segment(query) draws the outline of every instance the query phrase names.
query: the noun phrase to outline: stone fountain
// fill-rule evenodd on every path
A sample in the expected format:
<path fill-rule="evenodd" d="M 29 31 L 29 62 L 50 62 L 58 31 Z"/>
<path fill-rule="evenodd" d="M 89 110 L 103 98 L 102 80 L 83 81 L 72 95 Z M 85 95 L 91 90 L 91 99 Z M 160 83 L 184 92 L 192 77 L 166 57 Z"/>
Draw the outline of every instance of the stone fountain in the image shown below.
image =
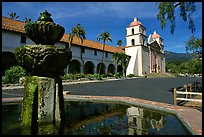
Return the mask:
<path fill-rule="evenodd" d="M 64 112 L 64 104 L 63 91 L 62 80 L 60 76 L 63 71 L 67 66 L 72 57 L 72 53 L 70 49 L 58 48 L 53 45 L 57 42 L 62 38 L 65 31 L 63 27 L 59 25 L 54 23 L 50 13 L 48 13 L 46 9 L 44 12 L 40 13 L 40 16 L 37 21 L 33 22 L 27 22 L 24 28 L 27 35 L 37 45 L 29 45 L 21 46 L 15 49 L 15 54 L 17 62 L 30 74 L 25 78 L 24 87 L 24 94 L 22 106 L 21 115 L 22 125 L 27 129 L 24 134 L 60 134 L 60 129 L 63 124 Z"/>

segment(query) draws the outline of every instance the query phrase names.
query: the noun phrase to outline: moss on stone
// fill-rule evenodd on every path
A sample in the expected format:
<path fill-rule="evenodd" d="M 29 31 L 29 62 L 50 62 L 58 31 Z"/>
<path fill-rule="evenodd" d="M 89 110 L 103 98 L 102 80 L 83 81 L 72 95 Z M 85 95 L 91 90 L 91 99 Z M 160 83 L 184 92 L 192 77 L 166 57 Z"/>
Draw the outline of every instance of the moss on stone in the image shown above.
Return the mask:
<path fill-rule="evenodd" d="M 35 96 L 38 83 L 37 82 L 37 77 L 33 76 L 28 76 L 26 77 L 25 77 L 24 94 L 22 108 L 21 116 L 22 122 L 22 124 L 27 126 L 31 126 L 33 117 L 33 112 L 34 114 L 35 109 L 33 108 L 35 100 L 36 99 Z"/>

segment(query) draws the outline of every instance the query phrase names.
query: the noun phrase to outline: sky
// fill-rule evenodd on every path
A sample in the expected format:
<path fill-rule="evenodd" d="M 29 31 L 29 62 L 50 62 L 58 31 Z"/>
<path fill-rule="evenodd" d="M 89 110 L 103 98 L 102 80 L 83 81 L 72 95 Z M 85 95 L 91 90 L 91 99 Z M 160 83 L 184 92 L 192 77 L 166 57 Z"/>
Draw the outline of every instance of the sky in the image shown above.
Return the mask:
<path fill-rule="evenodd" d="M 97 41 L 98 34 L 107 31 L 109 32 L 112 38 L 112 42 L 106 42 L 107 45 L 114 46 L 118 47 L 117 42 L 118 40 L 122 40 L 122 46 L 126 46 L 126 29 L 136 16 L 138 19 L 146 29 L 146 33 L 147 37 L 155 31 L 159 34 L 164 41 L 164 50 L 170 51 L 178 53 L 186 53 L 186 47 L 185 43 L 189 38 L 192 34 L 188 27 L 188 21 L 184 22 L 179 15 L 179 9 L 175 10 L 176 20 L 176 27 L 173 35 L 170 31 L 170 23 L 168 23 L 165 29 L 161 29 L 160 25 L 160 21 L 156 18 L 156 14 L 159 13 L 158 5 L 154 2 L 2 2 L 2 16 L 9 17 L 8 13 L 15 12 L 19 16 L 18 20 L 23 21 L 27 18 L 33 19 L 31 21 L 36 21 L 40 15 L 40 13 L 46 10 L 50 13 L 52 18 L 56 24 L 62 25 L 65 29 L 65 33 L 70 33 L 72 28 L 78 24 L 79 24 L 85 29 L 86 33 L 86 39 L 94 41 Z M 193 34 L 199 38 L 202 38 L 202 2 L 195 2 L 196 10 L 193 14 L 193 18 L 196 30 Z"/>

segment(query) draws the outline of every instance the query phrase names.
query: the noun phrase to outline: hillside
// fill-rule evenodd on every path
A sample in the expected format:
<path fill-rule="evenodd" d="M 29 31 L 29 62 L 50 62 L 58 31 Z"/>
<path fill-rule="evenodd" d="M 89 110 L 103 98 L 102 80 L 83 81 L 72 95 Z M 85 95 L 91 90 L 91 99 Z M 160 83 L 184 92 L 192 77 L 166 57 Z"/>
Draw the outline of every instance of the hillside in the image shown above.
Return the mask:
<path fill-rule="evenodd" d="M 193 58 L 192 54 L 188 53 L 176 53 L 169 51 L 164 51 L 165 55 L 165 60 L 167 61 L 176 60 L 187 61 Z"/>

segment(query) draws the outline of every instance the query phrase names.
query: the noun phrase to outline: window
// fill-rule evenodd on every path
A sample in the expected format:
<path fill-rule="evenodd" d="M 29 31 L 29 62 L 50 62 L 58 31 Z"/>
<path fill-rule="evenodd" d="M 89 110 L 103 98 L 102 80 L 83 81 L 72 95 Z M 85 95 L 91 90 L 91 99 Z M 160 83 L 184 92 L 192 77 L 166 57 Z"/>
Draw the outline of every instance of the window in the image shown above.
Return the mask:
<path fill-rule="evenodd" d="M 108 57 L 108 52 L 106 52 L 106 57 Z"/>
<path fill-rule="evenodd" d="M 85 48 L 83 47 L 81 47 L 81 53 L 85 53 Z"/>
<path fill-rule="evenodd" d="M 94 55 L 97 56 L 97 50 L 94 50 Z"/>
<path fill-rule="evenodd" d="M 132 35 L 134 35 L 134 28 L 132 28 Z"/>
<path fill-rule="evenodd" d="M 25 43 L 26 45 L 26 36 L 21 36 L 21 43 Z"/>
<path fill-rule="evenodd" d="M 135 40 L 134 39 L 130 40 L 132 41 L 132 45 L 135 45 Z"/>

